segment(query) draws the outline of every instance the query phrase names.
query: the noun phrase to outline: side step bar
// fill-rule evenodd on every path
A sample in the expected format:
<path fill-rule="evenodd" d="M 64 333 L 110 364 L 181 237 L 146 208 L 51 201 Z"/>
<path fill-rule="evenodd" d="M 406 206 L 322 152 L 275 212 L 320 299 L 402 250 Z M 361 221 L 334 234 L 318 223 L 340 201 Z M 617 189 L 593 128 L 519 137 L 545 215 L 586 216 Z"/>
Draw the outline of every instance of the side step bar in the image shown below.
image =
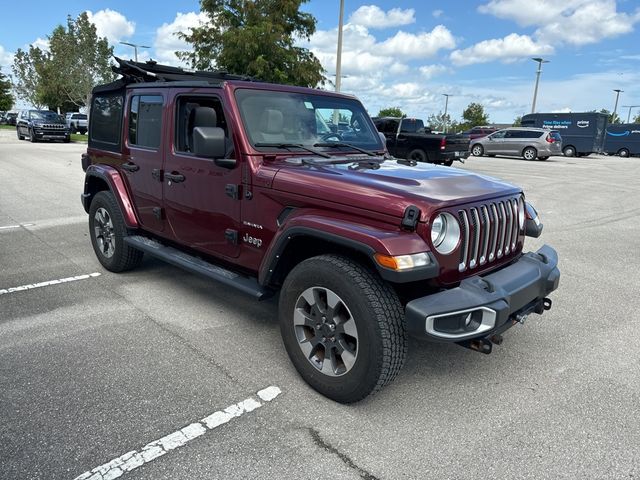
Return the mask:
<path fill-rule="evenodd" d="M 173 265 L 184 269 L 188 271 L 200 274 L 246 293 L 259 300 L 269 297 L 273 293 L 262 287 L 255 278 L 244 276 L 183 252 L 172 247 L 164 245 L 159 242 L 143 236 L 138 235 L 130 236 L 124 238 L 124 242 L 130 246 Z"/>

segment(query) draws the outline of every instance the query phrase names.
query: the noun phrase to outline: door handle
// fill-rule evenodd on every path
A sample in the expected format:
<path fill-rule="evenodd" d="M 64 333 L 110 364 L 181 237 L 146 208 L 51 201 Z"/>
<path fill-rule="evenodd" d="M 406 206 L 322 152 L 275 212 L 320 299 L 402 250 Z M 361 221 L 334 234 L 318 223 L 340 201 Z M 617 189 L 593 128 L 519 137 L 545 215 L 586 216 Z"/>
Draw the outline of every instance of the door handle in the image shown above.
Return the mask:
<path fill-rule="evenodd" d="M 179 183 L 183 182 L 187 178 L 183 175 L 178 173 L 164 173 L 164 178 L 170 182 Z"/>
<path fill-rule="evenodd" d="M 128 163 L 122 164 L 121 167 L 126 170 L 130 172 L 135 172 L 139 170 L 140 168 L 139 166 L 133 163 L 129 162 Z"/>

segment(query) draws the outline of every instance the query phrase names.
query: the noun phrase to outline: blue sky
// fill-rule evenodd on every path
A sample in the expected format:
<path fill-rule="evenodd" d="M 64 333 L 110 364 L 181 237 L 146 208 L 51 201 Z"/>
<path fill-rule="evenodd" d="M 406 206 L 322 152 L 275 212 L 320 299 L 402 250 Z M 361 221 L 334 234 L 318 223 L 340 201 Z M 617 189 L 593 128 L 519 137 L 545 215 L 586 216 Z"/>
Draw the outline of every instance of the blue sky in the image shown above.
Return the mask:
<path fill-rule="evenodd" d="M 345 35 L 343 55 L 343 91 L 358 95 L 373 115 L 383 106 L 399 106 L 410 115 L 424 118 L 445 108 L 443 93 L 450 94 L 449 111 L 454 119 L 459 118 L 464 107 L 471 102 L 483 103 L 493 122 L 511 122 L 514 117 L 530 111 L 536 65 L 530 58 L 540 56 L 551 61 L 543 66 L 537 111 L 580 111 L 604 108 L 613 109 L 616 88 L 622 89 L 619 111 L 625 120 L 628 109 L 621 105 L 640 105 L 640 6 L 638 0 L 501 0 L 433 2 L 405 1 L 367 1 L 345 0 Z M 95 0 L 55 2 L 35 0 L 30 3 L 29 16 L 13 2 L 5 6 L 0 41 L 0 65 L 4 73 L 10 73 L 11 53 L 32 43 L 46 46 L 46 37 L 56 25 L 65 22 L 67 13 L 75 16 L 85 10 L 89 11 L 100 32 L 116 46 L 116 55 L 132 57 L 132 50 L 117 43 L 125 41 L 149 45 L 151 49 L 139 52 L 142 59 L 151 58 L 167 63 L 177 64 L 173 51 L 185 47 L 172 33 L 195 24 L 199 18 L 199 1 L 154 2 L 152 8 L 148 2 Z M 329 74 L 334 74 L 339 0 L 312 0 L 302 7 L 318 18 L 317 33 L 310 41 L 300 41 L 319 57 Z"/>

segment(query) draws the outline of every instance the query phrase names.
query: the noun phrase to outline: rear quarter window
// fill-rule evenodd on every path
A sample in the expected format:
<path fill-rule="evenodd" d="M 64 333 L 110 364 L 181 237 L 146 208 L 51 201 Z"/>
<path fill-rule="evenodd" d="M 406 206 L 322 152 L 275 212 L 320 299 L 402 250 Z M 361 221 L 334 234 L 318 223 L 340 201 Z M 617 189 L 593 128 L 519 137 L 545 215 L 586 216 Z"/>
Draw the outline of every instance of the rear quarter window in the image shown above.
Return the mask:
<path fill-rule="evenodd" d="M 110 151 L 120 152 L 123 109 L 123 97 L 122 93 L 111 94 L 95 95 L 92 102 L 91 111 L 89 146 Z"/>

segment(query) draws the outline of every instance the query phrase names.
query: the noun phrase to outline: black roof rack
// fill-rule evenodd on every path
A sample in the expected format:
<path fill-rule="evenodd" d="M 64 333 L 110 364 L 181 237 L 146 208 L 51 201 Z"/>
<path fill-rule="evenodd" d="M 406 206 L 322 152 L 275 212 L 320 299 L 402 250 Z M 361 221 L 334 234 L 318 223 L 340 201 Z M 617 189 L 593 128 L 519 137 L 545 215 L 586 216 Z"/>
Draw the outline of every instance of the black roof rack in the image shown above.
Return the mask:
<path fill-rule="evenodd" d="M 118 64 L 111 67 L 115 73 L 122 75 L 122 80 L 125 84 L 147 82 L 190 81 L 202 81 L 210 83 L 217 83 L 227 80 L 259 81 L 252 77 L 244 75 L 234 75 L 222 70 L 214 71 L 194 71 L 172 66 L 162 65 L 152 60 L 143 63 L 114 57 Z"/>

